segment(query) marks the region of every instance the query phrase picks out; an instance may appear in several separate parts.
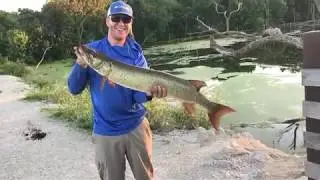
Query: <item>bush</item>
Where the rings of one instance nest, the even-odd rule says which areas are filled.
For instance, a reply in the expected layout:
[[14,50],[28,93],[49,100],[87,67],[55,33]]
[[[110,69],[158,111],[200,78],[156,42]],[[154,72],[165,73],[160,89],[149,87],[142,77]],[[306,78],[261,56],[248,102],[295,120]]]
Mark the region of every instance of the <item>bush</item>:
[[151,128],[155,130],[156,129],[169,129],[173,128],[184,129],[193,129],[196,127],[201,126],[207,128],[209,128],[210,125],[208,120],[207,119],[205,111],[200,107],[198,105],[196,113],[194,117],[188,116],[188,115],[184,113],[184,111],[182,107],[176,104],[169,104],[166,100],[162,99],[155,99],[150,102],[146,103],[146,107],[148,111],[148,120],[149,118]]
[[24,65],[26,64],[20,63],[11,62],[6,60],[1,60],[0,67],[0,74],[6,74],[15,76],[20,77],[24,77],[28,75],[31,71],[31,70],[27,68],[28,67]]

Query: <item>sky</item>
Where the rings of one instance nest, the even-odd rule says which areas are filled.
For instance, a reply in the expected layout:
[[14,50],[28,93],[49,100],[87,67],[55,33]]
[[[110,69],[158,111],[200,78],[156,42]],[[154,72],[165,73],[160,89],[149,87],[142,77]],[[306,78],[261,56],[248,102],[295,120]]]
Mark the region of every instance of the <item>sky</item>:
[[19,7],[20,8],[28,8],[34,10],[38,10],[39,12],[44,4],[45,4],[46,0],[0,0],[0,10],[3,10],[8,12],[17,11]]

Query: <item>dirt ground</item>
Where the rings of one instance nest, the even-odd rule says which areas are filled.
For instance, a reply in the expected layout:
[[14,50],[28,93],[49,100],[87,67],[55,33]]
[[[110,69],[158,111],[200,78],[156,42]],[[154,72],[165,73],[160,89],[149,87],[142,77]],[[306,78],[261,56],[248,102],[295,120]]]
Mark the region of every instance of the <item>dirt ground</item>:
[[[0,75],[0,165],[0,179],[10,180],[15,179],[19,180],[38,179],[52,180],[57,179],[78,179],[99,179],[94,162],[93,146],[90,134],[82,130],[72,127],[63,121],[50,118],[46,113],[40,111],[46,104],[39,102],[28,102],[21,100],[29,87],[17,78],[12,76]],[[286,154],[278,150],[269,148],[254,138],[248,133],[241,133],[230,136],[225,134],[218,136],[213,135],[210,130],[199,129],[191,131],[175,130],[170,132],[153,135],[153,161],[155,169],[155,179],[164,180],[218,179],[242,180],[255,179],[277,179],[281,180],[308,179],[304,175],[304,156],[297,156]],[[40,140],[27,139],[24,133],[31,124],[47,134]],[[128,165],[126,179],[134,179],[129,166]]]

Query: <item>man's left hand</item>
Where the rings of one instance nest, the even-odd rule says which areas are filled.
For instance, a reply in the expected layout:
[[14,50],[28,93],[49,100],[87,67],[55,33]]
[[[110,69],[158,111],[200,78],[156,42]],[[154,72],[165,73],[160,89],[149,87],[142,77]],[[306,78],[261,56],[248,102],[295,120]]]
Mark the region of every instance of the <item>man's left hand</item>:
[[149,93],[147,94],[153,97],[162,98],[166,97],[167,95],[167,88],[164,86],[157,85],[153,85],[150,89]]

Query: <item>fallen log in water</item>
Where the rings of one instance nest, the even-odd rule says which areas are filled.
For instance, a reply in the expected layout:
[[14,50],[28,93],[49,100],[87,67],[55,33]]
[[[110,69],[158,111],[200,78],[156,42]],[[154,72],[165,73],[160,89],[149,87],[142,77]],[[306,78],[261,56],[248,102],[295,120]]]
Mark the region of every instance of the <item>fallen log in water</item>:
[[[269,28],[263,31],[262,35],[252,34],[248,34],[244,32],[238,31],[232,31],[220,32],[214,28],[213,28],[206,24],[197,16],[196,19],[201,25],[213,33],[210,37],[210,47],[218,52],[224,56],[227,56],[237,58],[247,57],[250,56],[249,53],[257,50],[262,50],[266,52],[257,53],[254,57],[260,58],[259,57],[263,58],[269,55],[270,53],[269,49],[276,47],[277,51],[282,51],[274,55],[283,55],[287,48],[293,48],[293,51],[297,52],[300,54],[302,54],[303,45],[302,40],[300,37],[302,32],[300,31],[291,32],[283,34],[279,28]],[[241,48],[236,50],[230,48],[226,48],[221,46],[216,43],[216,38],[221,36],[225,37],[238,38],[243,38],[247,40],[245,45]],[[294,53],[293,57],[298,58]]]
[[272,35],[274,36],[269,36],[258,38],[255,40],[249,43],[243,47],[237,50],[235,50],[223,47],[219,45],[213,40],[211,40],[211,47],[220,53],[226,56],[231,56],[239,58],[244,57],[249,52],[253,51],[258,48],[275,43],[282,43],[284,47],[285,46],[290,46],[294,47],[298,50],[302,50],[303,48],[303,44],[301,38],[285,35]]

